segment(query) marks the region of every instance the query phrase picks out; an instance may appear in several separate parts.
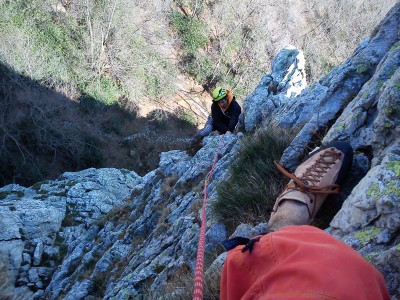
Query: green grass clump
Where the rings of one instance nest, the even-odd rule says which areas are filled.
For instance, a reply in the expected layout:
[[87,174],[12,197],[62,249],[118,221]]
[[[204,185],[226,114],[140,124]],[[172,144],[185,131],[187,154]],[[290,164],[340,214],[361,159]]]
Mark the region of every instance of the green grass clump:
[[231,165],[230,170],[231,176],[226,180],[219,183],[217,187],[218,198],[213,206],[215,213],[221,217],[229,228],[232,229],[242,223],[253,223],[266,222],[277,197],[288,181],[278,170],[274,164],[274,160],[279,161],[283,152],[288,146],[294,135],[278,128],[270,127],[269,128],[261,129],[254,135],[246,137],[243,141],[236,161]]

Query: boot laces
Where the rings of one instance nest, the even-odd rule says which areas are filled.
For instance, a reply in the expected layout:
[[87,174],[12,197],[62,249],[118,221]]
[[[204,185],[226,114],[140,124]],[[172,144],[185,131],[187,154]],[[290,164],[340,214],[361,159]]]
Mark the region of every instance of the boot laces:
[[339,194],[339,185],[335,184],[316,185],[327,172],[331,167],[331,165],[335,164],[336,160],[340,158],[341,153],[334,148],[326,149],[313,165],[306,169],[305,173],[299,179],[296,175],[285,170],[283,166],[276,162],[274,162],[280,172],[290,179],[293,180],[294,184],[289,184],[286,188],[298,190],[302,192],[308,192],[314,194]]

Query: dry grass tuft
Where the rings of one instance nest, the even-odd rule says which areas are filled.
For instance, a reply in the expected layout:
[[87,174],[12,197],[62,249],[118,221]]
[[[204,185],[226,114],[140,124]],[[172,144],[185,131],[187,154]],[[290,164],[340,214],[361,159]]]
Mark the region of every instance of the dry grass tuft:
[[[194,273],[187,264],[182,264],[176,271],[173,276],[169,277],[165,286],[157,291],[153,290],[149,287],[146,289],[145,294],[143,299],[156,300],[162,299],[163,300],[182,300],[191,299],[193,295],[193,282],[194,280],[193,275]],[[206,272],[204,276],[204,300],[215,300],[219,299],[220,281],[220,273],[222,272],[215,270],[217,271]]]
[[255,135],[247,137],[243,142],[237,159],[230,168],[231,176],[225,181],[220,182],[217,187],[218,197],[217,201],[213,205],[214,210],[226,224],[228,228],[232,230],[241,223],[252,223],[254,224],[266,221],[277,197],[287,183],[288,180],[279,172],[274,164],[274,160],[279,161],[283,152],[288,146],[294,135],[285,130],[279,129],[275,127],[268,127],[270,128],[260,129]]
[[173,174],[173,175],[164,178],[162,182],[161,191],[161,197],[168,199],[174,190],[174,187],[179,177],[177,174]]

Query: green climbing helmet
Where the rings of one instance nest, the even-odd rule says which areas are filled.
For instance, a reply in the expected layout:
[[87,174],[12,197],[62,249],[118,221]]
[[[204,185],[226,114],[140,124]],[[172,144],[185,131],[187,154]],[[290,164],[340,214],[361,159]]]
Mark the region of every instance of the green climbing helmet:
[[212,94],[213,101],[216,102],[220,101],[221,100],[226,96],[227,96],[227,90],[219,86],[220,87],[215,88]]

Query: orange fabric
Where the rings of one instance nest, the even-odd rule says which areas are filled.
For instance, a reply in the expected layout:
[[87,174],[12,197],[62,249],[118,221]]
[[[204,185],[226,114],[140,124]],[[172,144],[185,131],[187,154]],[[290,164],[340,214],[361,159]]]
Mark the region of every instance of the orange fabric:
[[287,226],[276,232],[262,236],[259,242],[255,243],[252,253],[248,251],[242,253],[243,246],[238,246],[229,252],[224,267],[221,280],[221,288],[220,299],[227,299],[231,300],[240,299],[294,299],[298,300],[305,299],[347,299],[351,300],[366,299],[376,300],[381,299],[390,299],[383,277],[378,271],[353,249],[342,242],[337,240],[322,230],[311,226]]
[[225,112],[229,107],[234,97],[233,96],[232,92],[230,90],[226,90],[228,98],[228,104],[226,108],[224,109],[220,106],[222,105],[219,105],[221,109]]

